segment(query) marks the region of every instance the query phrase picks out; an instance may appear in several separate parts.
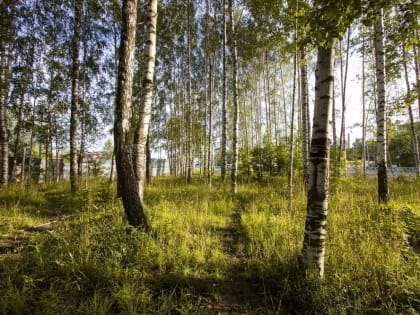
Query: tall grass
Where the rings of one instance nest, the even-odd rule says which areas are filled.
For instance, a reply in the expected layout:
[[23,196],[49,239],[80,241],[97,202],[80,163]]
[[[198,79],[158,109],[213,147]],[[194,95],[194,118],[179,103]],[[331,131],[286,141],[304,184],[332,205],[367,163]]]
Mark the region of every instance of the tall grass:
[[52,231],[38,234],[15,254],[2,259],[0,266],[0,313],[9,314],[204,314],[225,313],[278,314],[414,314],[420,311],[420,258],[415,246],[419,234],[420,200],[419,181],[399,178],[390,182],[394,201],[384,208],[376,205],[375,179],[347,178],[335,182],[331,190],[325,279],[301,271],[300,261],[305,215],[305,195],[302,187],[296,186],[292,211],[287,209],[286,181],[280,177],[261,184],[247,183],[239,186],[238,196],[232,198],[227,187],[217,183],[210,189],[198,180],[187,186],[177,179],[163,178],[154,181],[145,194],[146,209],[152,225],[152,232],[148,234],[127,226],[120,201],[114,198],[116,188],[98,180],[74,197],[67,195],[67,185],[41,187],[27,198],[17,187],[2,193],[6,201],[0,204],[0,219],[9,221],[11,226],[26,226],[46,219],[53,208],[67,219]]

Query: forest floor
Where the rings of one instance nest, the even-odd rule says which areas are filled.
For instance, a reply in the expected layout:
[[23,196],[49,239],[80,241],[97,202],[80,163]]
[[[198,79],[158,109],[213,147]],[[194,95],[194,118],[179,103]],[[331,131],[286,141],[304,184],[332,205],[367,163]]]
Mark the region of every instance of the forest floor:
[[232,197],[227,186],[216,184],[210,189],[199,179],[187,186],[177,179],[169,178],[158,179],[145,191],[146,211],[152,226],[151,234],[128,227],[120,201],[115,198],[115,186],[100,180],[92,181],[74,196],[69,194],[67,184],[38,186],[27,193],[23,188],[13,187],[0,193],[0,314],[227,314],[335,314],[346,313],[369,314],[418,314],[420,308],[420,182],[413,178],[398,178],[390,181],[392,201],[385,207],[376,206],[375,179],[354,177],[332,182],[331,191],[325,279],[319,279],[316,275],[302,271],[299,263],[305,216],[305,199],[303,187],[295,186],[293,209],[287,209],[287,183],[285,178],[268,179],[263,182],[242,183],[236,196]]

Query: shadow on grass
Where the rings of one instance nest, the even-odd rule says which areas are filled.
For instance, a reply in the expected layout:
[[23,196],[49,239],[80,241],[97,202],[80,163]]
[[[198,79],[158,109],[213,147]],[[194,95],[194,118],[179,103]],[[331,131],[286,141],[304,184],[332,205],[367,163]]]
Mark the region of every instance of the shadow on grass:
[[253,197],[245,194],[239,198],[238,205],[230,212],[230,225],[215,230],[221,241],[221,246],[226,256],[225,263],[221,266],[219,275],[211,273],[202,276],[185,272],[172,272],[157,275],[150,274],[146,279],[147,287],[151,289],[153,297],[158,298],[171,296],[176,304],[181,300],[186,304],[185,296],[192,298],[190,303],[201,302],[193,306],[208,314],[318,314],[323,312],[322,305],[311,293],[312,289],[316,289],[320,280],[316,277],[312,278],[305,273],[300,263],[300,255],[289,257],[285,262],[260,262],[253,264],[247,255],[247,249],[250,245],[251,241],[246,229],[242,223],[242,213],[246,212],[247,204],[253,201]]
[[223,279],[213,276],[202,277],[176,272],[158,275],[150,275],[146,280],[147,287],[151,289],[154,299],[171,296],[174,301],[174,311],[177,307],[175,302],[189,303],[185,299],[186,295],[191,299],[190,303],[194,304],[195,309],[206,309],[207,314],[322,314],[327,312],[325,305],[317,297],[316,291],[320,288],[322,280],[306,275],[296,262],[299,257],[295,257],[288,263],[282,264],[275,269],[262,271],[251,267],[247,272],[240,265],[227,265]]

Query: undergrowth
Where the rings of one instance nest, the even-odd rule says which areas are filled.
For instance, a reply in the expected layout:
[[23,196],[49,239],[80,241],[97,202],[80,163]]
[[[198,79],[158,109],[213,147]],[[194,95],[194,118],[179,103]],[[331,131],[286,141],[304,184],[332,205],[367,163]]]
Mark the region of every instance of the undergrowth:
[[73,197],[68,194],[68,184],[41,186],[27,194],[17,187],[0,193],[0,233],[5,234],[40,223],[54,216],[65,217],[64,221],[53,230],[36,234],[27,244],[15,249],[15,253],[0,259],[0,314],[275,314],[415,314],[420,312],[420,259],[419,255],[420,215],[420,180],[400,178],[390,181],[393,202],[381,207],[376,205],[375,179],[343,178],[333,183],[331,190],[328,222],[329,226],[324,279],[302,271],[300,261],[305,215],[305,196],[302,187],[296,186],[292,210],[287,209],[286,179],[278,178],[262,183],[247,183],[239,186],[238,196],[231,198],[228,187],[215,182],[211,189],[198,180],[191,185],[184,185],[176,178],[157,178],[145,193],[146,210],[152,226],[150,234],[127,226],[120,201],[115,198],[116,188],[105,181],[95,180]]

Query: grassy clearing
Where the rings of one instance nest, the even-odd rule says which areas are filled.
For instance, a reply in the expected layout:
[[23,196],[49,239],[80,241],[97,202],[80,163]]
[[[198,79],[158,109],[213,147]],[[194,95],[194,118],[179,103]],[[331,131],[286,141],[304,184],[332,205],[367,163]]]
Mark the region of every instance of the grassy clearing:
[[0,194],[0,234],[12,234],[48,220],[53,216],[63,216],[67,219],[53,230],[34,235],[28,244],[15,249],[16,254],[4,256],[0,265],[0,313],[10,314],[267,314],[415,314],[420,311],[420,257],[418,252],[420,235],[420,182],[402,178],[390,181],[393,200],[385,209],[376,206],[375,179],[352,178],[335,182],[331,188],[328,241],[325,278],[320,280],[315,276],[301,271],[299,260],[305,215],[305,198],[301,187],[296,187],[293,211],[287,209],[285,179],[277,178],[263,184],[249,183],[240,186],[238,196],[232,199],[228,187],[216,184],[211,190],[198,181],[186,186],[176,179],[164,178],[156,181],[146,192],[147,212],[154,230],[149,235],[126,225],[120,202],[114,198],[116,187],[97,181],[74,197],[69,196],[65,185],[40,187],[27,196],[16,187]]

